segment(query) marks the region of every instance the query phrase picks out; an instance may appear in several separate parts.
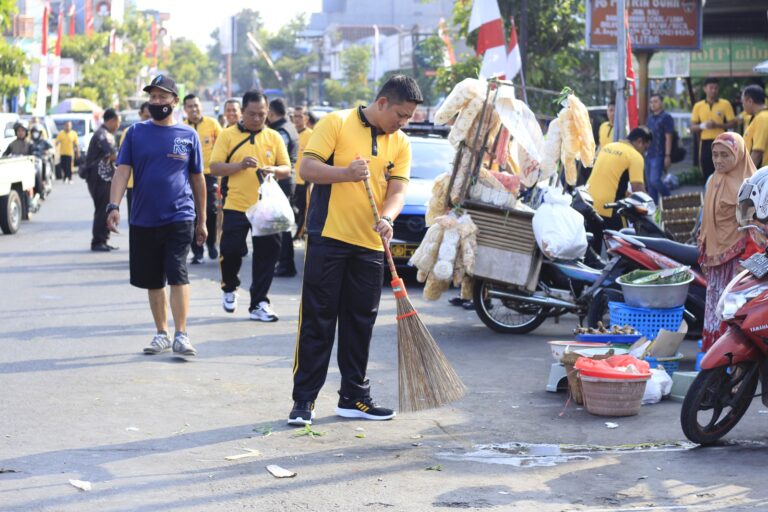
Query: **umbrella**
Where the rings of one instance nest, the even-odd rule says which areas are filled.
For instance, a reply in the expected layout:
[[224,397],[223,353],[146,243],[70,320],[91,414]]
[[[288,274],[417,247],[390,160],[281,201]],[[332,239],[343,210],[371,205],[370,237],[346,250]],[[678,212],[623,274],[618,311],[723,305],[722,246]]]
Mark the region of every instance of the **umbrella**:
[[104,110],[92,101],[84,98],[69,98],[62,101],[52,109],[52,113],[56,114],[65,113],[100,113]]
[[765,61],[757,65],[753,68],[754,71],[758,73],[768,74],[768,60]]

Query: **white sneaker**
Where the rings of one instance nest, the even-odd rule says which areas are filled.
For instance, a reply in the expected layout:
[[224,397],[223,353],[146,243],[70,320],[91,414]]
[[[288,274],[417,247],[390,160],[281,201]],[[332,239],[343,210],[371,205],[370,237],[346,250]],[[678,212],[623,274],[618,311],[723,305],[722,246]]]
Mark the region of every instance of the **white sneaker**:
[[238,297],[236,293],[232,292],[223,292],[222,306],[225,312],[230,313],[235,313],[237,306],[237,299]]
[[149,345],[143,349],[144,354],[151,355],[156,355],[167,351],[171,349],[171,341],[166,333],[157,333],[153,338]]
[[252,320],[264,322],[275,322],[279,320],[279,318],[272,308],[270,303],[265,301],[261,301],[255,309],[250,312],[250,319]]
[[176,332],[172,346],[173,352],[179,354],[183,356],[189,356],[193,357],[197,355],[196,349],[192,346],[186,333]]

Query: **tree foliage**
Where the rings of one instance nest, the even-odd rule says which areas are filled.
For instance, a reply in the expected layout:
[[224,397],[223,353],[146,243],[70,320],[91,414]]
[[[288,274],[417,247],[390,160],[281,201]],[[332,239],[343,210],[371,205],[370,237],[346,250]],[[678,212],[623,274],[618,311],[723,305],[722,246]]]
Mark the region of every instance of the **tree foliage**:
[[0,96],[11,96],[17,93],[21,87],[29,85],[26,68],[28,64],[28,59],[24,51],[17,47],[9,45],[4,39],[0,38]]
[[4,30],[9,30],[12,26],[13,15],[17,12],[17,2],[14,0],[0,0],[0,27]]
[[170,75],[174,77],[178,84],[184,84],[188,92],[197,92],[209,82],[215,75],[215,67],[209,60],[208,55],[202,52],[193,41],[182,38],[172,40],[167,61],[163,62],[162,66]]

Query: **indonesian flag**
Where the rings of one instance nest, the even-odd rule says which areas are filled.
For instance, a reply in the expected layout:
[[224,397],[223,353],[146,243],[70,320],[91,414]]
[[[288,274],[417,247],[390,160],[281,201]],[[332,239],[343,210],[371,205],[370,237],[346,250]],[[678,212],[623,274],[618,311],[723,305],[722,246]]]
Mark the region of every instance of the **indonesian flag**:
[[630,34],[629,29],[629,24],[627,15],[625,12],[625,25],[627,37],[626,60],[626,78],[628,94],[627,95],[627,114],[629,125],[629,129],[631,130],[637,127],[639,122],[639,111],[638,104],[637,85],[635,79],[635,74],[632,65],[632,51]]
[[70,7],[68,12],[69,22],[69,36],[74,38],[76,31],[75,24],[76,20],[75,15],[76,17],[76,8],[74,2]]
[[85,33],[88,37],[93,33],[94,27],[94,22],[92,6],[92,0],[85,0]]
[[483,56],[483,61],[479,74],[479,78],[487,78],[495,76],[506,77],[508,57],[505,41],[504,28],[497,0],[474,0],[469,25],[469,33],[479,29],[476,51],[478,56]]

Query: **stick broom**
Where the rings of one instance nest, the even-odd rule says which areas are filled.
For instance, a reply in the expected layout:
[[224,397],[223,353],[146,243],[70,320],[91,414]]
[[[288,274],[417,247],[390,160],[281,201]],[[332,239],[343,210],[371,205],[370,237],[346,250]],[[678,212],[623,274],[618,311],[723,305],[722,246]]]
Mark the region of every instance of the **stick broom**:
[[[401,411],[408,412],[439,407],[460,398],[465,394],[466,388],[420,318],[409,298],[402,280],[398,275],[388,243],[382,239],[385,254],[392,278],[391,284],[397,305],[399,407]],[[381,219],[367,178],[364,183],[374,217],[377,224]]]

